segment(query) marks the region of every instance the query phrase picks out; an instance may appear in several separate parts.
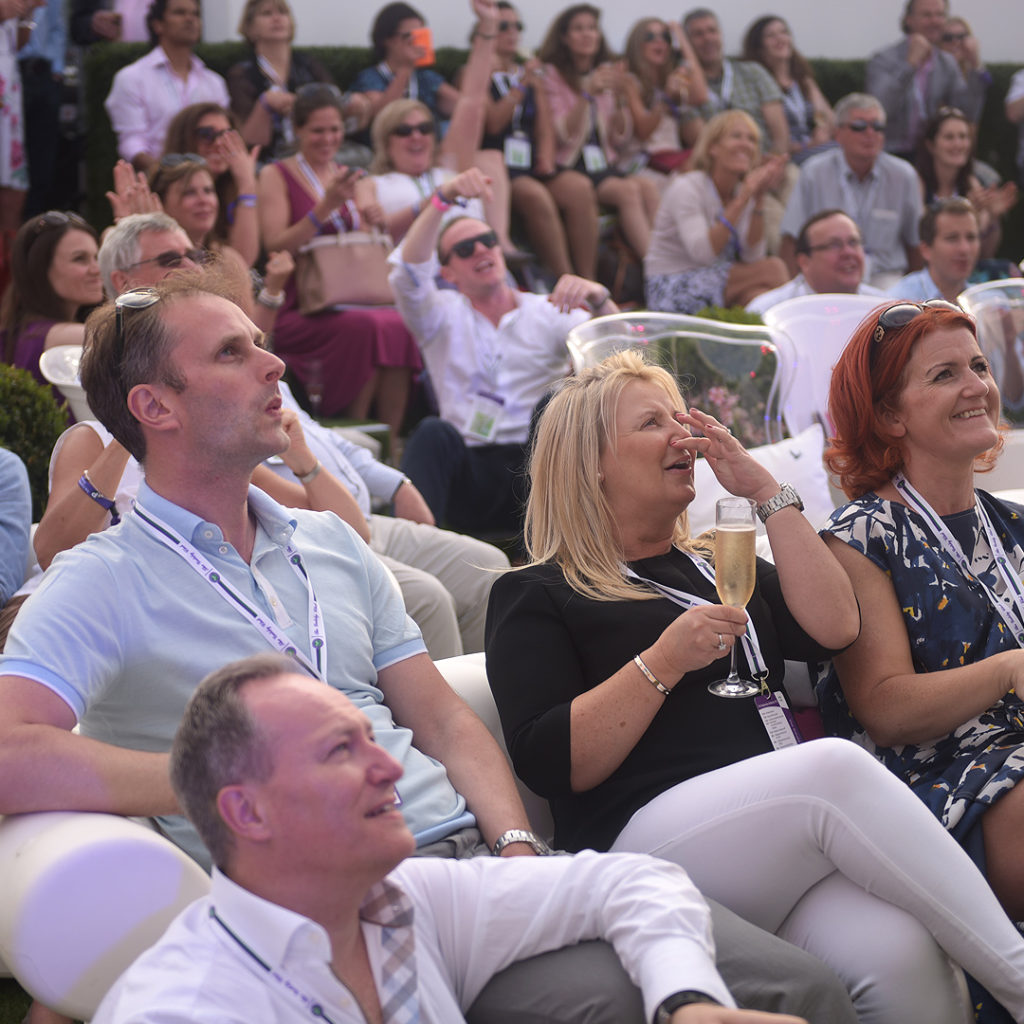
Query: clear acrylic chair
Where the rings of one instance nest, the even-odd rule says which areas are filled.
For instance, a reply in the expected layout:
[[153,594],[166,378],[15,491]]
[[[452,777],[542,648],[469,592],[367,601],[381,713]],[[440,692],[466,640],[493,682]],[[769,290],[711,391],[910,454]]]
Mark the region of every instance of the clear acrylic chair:
[[832,434],[832,426],[827,413],[828,392],[833,368],[854,330],[869,313],[888,300],[879,297],[855,294],[812,294],[786,300],[768,309],[763,315],[766,327],[782,354],[784,381],[783,419],[790,435],[795,436],[814,423],[822,423],[828,437]]
[[1012,278],[973,285],[962,292],[958,299],[960,305],[976,319],[979,344],[989,362],[992,374],[1000,390],[1004,417],[1013,425],[1024,425],[1024,337],[1024,278]]
[[597,364],[609,355],[626,347],[641,350],[654,362],[668,370],[676,378],[686,402],[716,417],[748,447],[782,439],[779,351],[764,327],[729,323],[679,314],[651,312],[632,312],[597,318],[579,325],[568,333],[567,344],[575,372]]

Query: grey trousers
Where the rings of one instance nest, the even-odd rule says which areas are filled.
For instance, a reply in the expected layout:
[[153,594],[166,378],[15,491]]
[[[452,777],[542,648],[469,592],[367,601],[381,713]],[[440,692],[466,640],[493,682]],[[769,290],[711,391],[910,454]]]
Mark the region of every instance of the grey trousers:
[[[466,1014],[467,1024],[648,1024],[639,992],[608,943],[593,940],[517,962],[493,977]],[[812,1024],[858,1024],[851,999],[837,975],[816,957],[746,921],[710,899],[717,968],[740,1008],[791,1014],[807,1019]],[[416,851],[418,855],[465,857],[490,854],[475,829],[467,829]],[[680,979],[680,990],[688,987],[685,977]]]

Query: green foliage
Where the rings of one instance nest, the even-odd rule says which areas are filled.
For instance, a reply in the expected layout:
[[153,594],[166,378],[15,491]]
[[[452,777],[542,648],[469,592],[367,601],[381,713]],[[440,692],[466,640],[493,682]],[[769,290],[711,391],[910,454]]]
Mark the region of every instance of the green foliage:
[[65,407],[58,405],[50,388],[37,382],[28,371],[0,363],[0,445],[18,454],[27,468],[33,497],[33,520],[38,522],[45,507],[48,494],[48,469],[51,453],[56,441],[67,425]]
[[694,314],[699,317],[722,322],[759,326],[763,326],[763,320],[760,314],[753,312],[748,312],[745,308],[737,306],[733,307],[708,306]]

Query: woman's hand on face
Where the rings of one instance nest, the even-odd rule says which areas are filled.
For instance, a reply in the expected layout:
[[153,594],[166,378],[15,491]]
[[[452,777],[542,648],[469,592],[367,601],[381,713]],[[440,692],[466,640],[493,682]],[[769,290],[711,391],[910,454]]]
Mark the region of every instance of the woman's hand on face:
[[215,146],[227,165],[230,172],[237,183],[248,191],[250,187],[255,188],[256,176],[256,163],[261,148],[258,144],[250,150],[246,149],[244,142],[237,131],[232,130],[227,132],[216,141]]
[[676,420],[704,436],[683,438],[672,442],[674,447],[702,454],[718,480],[730,493],[755,500],[759,505],[778,493],[779,486],[768,470],[751,457],[740,442],[715,418],[692,406],[687,413],[676,413]]
[[695,606],[680,614],[663,632],[653,647],[659,657],[664,660],[682,677],[688,672],[701,669],[728,655],[732,645],[746,633],[746,615],[742,609],[718,604]]
[[295,410],[286,407],[281,410],[281,425],[289,439],[289,446],[281,455],[282,460],[289,469],[297,475],[309,473],[316,461],[315,457],[308,447],[298,416]]

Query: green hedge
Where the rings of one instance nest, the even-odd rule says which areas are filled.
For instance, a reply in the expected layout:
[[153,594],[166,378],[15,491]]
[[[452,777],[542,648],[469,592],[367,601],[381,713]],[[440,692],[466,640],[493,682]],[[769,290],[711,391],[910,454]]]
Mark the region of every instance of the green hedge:
[[[104,194],[111,186],[111,170],[117,158],[116,141],[103,105],[116,71],[144,54],[149,48],[143,44],[118,43],[92,46],[87,54],[84,70],[86,115],[89,128],[86,143],[87,218],[99,229],[110,223],[110,209]],[[988,65],[993,78],[979,128],[979,156],[998,170],[1004,179],[1016,180],[1015,158],[1018,132],[1004,120],[1003,103],[1016,64]],[[811,63],[823,93],[833,104],[845,94],[863,89],[865,61],[813,59]],[[359,71],[372,64],[371,52],[367,47],[313,47],[300,49],[322,61],[340,88],[348,86]],[[248,46],[240,42],[205,44],[197,49],[198,54],[210,67],[222,74],[247,56]],[[1021,240],[1024,235],[1019,212],[1014,211],[1005,225],[1002,255],[1018,260],[1024,250]],[[437,69],[449,79],[466,58],[465,49],[442,47],[436,51]]]

